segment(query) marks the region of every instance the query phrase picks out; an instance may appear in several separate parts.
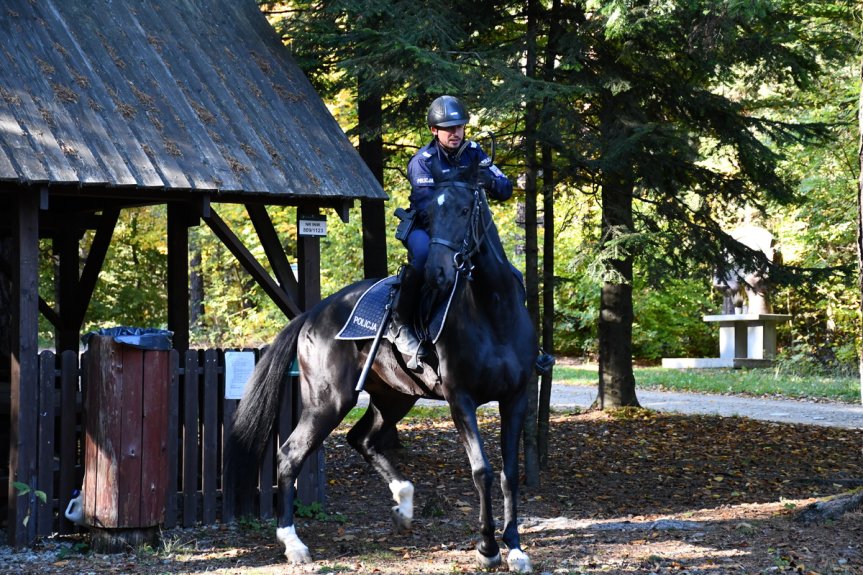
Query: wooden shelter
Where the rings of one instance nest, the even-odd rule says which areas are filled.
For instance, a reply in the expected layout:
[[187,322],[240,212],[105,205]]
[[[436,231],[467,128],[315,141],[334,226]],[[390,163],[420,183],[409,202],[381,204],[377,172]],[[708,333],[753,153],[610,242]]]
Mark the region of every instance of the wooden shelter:
[[[189,344],[189,276],[188,229],[202,222],[209,226],[290,319],[320,298],[319,237],[299,237],[297,254],[286,254],[265,206],[294,205],[301,217],[332,209],[344,220],[355,200],[381,214],[386,195],[253,0],[6,0],[0,10],[0,294],[6,288],[9,309],[1,309],[0,383],[5,381],[9,415],[9,541],[15,544],[27,543],[29,535],[21,526],[31,509],[14,495],[13,481],[35,485],[35,453],[21,438],[36,435],[37,320],[40,313],[55,327],[58,352],[77,348],[82,324],[119,215],[125,207],[167,204],[168,328],[174,332],[174,347],[182,352]],[[267,272],[218,215],[221,203],[244,204],[263,244],[273,275]],[[59,270],[53,307],[39,296],[39,238],[50,238]],[[386,254],[382,217],[376,217],[375,229],[364,229],[364,253]],[[96,231],[83,262],[80,241],[86,229]],[[292,256],[298,261],[298,281],[291,271]]]

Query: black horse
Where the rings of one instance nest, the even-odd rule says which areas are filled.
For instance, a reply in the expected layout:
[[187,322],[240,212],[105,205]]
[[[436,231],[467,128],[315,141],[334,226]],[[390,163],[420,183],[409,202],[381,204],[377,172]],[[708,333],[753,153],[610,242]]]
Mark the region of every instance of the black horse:
[[[497,400],[500,412],[502,465],[501,484],[504,497],[503,542],[509,550],[507,561],[511,571],[528,572],[532,569],[528,556],[521,550],[517,525],[518,447],[527,405],[527,385],[533,377],[539,342],[524,303],[524,291],[504,253],[485,195],[477,186],[477,165],[461,173],[435,174],[436,194],[427,214],[431,241],[423,288],[425,302],[450,299],[448,317],[434,347],[437,357],[418,374],[407,369],[404,357],[390,344],[381,345],[364,385],[370,397],[369,408],[348,433],[347,439],[387,482],[397,504],[392,511],[397,530],[409,528],[413,515],[413,486],[378,447],[380,438],[401,420],[420,397],[447,400],[456,427],[467,452],[480,504],[480,540],[477,545],[477,559],[483,568],[501,564],[500,548],[496,540],[490,493],[494,477],[477,424],[476,411],[479,405]],[[275,422],[283,381],[294,356],[298,358],[302,413],[295,428],[279,450],[278,479],[282,502],[276,536],[285,546],[289,562],[311,562],[309,551],[296,534],[293,514],[294,482],[307,455],[318,447],[357,403],[356,383],[372,346],[369,341],[345,341],[335,339],[358,299],[374,282],[370,280],[349,285],[291,321],[273,342],[255,369],[239,407],[228,446],[228,467],[238,490],[254,490],[252,473]]]

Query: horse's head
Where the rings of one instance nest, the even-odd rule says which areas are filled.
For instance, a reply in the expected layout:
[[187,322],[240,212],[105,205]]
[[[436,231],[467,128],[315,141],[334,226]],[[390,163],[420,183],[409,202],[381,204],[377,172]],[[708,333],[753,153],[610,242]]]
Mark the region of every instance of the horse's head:
[[428,228],[430,239],[429,255],[425,267],[425,287],[432,295],[438,297],[449,293],[458,273],[469,275],[472,267],[471,258],[477,253],[483,240],[486,229],[491,223],[484,193],[477,184],[478,167],[476,163],[468,167],[449,170],[446,174],[435,168],[432,173],[435,180],[435,193],[426,211],[429,223]]

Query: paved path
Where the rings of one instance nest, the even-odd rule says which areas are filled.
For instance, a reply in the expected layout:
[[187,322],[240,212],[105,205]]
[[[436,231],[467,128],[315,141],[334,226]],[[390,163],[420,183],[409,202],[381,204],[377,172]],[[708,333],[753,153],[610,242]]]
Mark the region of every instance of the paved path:
[[[807,401],[778,400],[732,396],[641,390],[636,389],[636,394],[643,407],[659,411],[727,416],[740,416],[769,421],[863,429],[863,406],[838,403],[819,403]],[[552,387],[552,403],[555,409],[586,408],[591,405],[597,394],[596,387],[557,384]],[[421,400],[420,404],[443,405],[440,401]],[[368,396],[363,392],[360,403],[365,404]]]
[[[807,401],[765,399],[733,396],[641,390],[636,389],[636,394],[642,406],[659,411],[676,412],[690,414],[708,414],[726,416],[742,416],[769,421],[863,429],[863,406],[838,403],[819,403]],[[552,387],[552,402],[556,408],[577,407],[588,407],[596,397],[596,388],[591,386],[557,385]]]

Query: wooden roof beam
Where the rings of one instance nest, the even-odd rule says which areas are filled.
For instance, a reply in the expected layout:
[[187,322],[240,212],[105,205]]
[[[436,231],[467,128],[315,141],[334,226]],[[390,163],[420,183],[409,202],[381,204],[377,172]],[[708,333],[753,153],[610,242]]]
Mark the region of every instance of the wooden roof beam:
[[207,202],[206,209],[202,209],[201,217],[215,234],[232,253],[248,272],[289,319],[293,319],[302,312],[296,300],[291,298],[289,294],[279,286],[223,220],[219,216],[213,208]]

